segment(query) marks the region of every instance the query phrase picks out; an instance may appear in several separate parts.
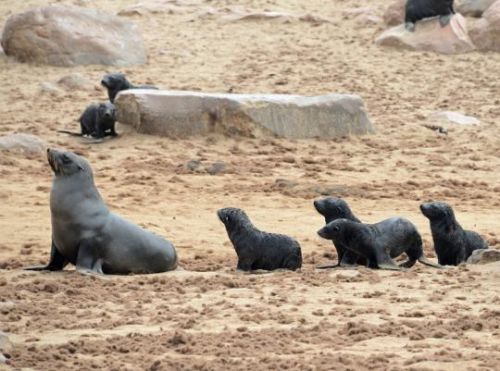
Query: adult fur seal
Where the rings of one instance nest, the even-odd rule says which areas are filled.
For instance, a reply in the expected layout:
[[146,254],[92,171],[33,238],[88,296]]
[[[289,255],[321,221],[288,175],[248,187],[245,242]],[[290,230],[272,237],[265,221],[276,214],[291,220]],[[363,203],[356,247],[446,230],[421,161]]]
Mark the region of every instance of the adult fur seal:
[[[414,265],[417,260],[424,264],[435,267],[441,267],[429,261],[423,255],[422,241],[421,237],[416,228],[411,222],[403,218],[398,217],[394,217],[375,224],[365,224],[346,219],[338,219],[329,223],[317,232],[320,237],[333,240],[335,245],[340,244],[359,255],[365,257],[368,262],[368,267],[395,270],[400,270],[401,267],[408,268]],[[408,260],[399,266],[391,259],[403,253],[407,254]]]
[[[319,213],[325,217],[325,225],[335,220],[343,218],[362,223],[353,213],[345,200],[338,198],[330,197],[314,201],[314,206]],[[318,267],[319,269],[332,268],[338,266],[366,265],[367,261],[364,257],[360,256],[348,249],[341,243],[334,243],[334,246],[337,252],[338,262],[336,266],[331,265]]]
[[286,269],[295,270],[301,268],[302,262],[301,247],[297,241],[285,235],[263,232],[254,227],[247,215],[243,210],[235,208],[224,208],[217,211],[219,218],[225,226],[229,237],[233,245],[238,257],[237,269],[245,271],[258,270],[273,270],[282,268]]
[[458,265],[468,259],[474,250],[488,248],[487,242],[477,233],[472,231],[464,230],[456,219],[452,208],[447,204],[443,202],[430,202],[421,204],[420,208],[422,212],[430,221],[430,225],[435,249],[438,259],[439,264],[444,265]]
[[120,91],[131,89],[158,89],[157,87],[150,85],[134,85],[127,80],[124,74],[120,73],[111,73],[105,75],[102,79],[101,84],[107,88],[109,100],[113,103],[116,96]]
[[89,135],[95,138],[103,138],[106,136],[117,136],[115,129],[116,116],[115,113],[115,105],[109,102],[105,102],[107,103],[92,104],[87,107],[79,118],[81,133],[77,133],[63,130],[59,130],[59,132],[69,134],[75,136],[84,136]]
[[415,31],[415,23],[421,19],[439,16],[439,21],[442,27],[446,26],[455,12],[453,6],[453,0],[407,0],[405,10],[405,27],[410,31]]
[[50,202],[52,225],[52,243],[50,261],[46,266],[32,267],[28,270],[45,270],[56,271],[61,270],[69,263],[75,264],[78,270],[109,274],[154,273],[172,270],[177,267],[177,257],[175,248],[170,242],[159,236],[145,230],[109,211],[94,184],[91,167],[85,159],[73,153],[47,149],[48,161],[54,173]]

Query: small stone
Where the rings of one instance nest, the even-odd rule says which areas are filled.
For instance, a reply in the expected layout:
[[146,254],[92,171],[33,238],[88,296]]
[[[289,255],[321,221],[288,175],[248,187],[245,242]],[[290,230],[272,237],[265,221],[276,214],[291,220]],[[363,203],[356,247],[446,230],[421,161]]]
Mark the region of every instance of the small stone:
[[208,173],[211,175],[215,175],[223,172],[226,170],[226,166],[225,163],[221,162],[217,162],[213,164],[207,169],[207,173]]
[[17,151],[25,153],[41,153],[45,151],[45,144],[42,140],[35,136],[27,134],[13,134],[9,135],[0,137],[0,150]]

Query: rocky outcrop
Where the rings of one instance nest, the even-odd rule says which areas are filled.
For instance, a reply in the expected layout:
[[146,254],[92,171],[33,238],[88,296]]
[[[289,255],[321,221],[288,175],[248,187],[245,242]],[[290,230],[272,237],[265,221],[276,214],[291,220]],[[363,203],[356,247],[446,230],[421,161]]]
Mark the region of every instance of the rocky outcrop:
[[264,95],[222,94],[176,91],[129,90],[120,93],[115,102],[118,122],[133,126],[138,132],[156,135],[182,138],[213,133],[254,137],[271,136],[290,138],[310,138],[315,137],[330,138],[371,133],[374,128],[368,117],[362,100],[359,96],[334,94],[314,97],[291,95]]
[[470,31],[470,37],[478,49],[482,51],[493,51],[500,52],[500,0],[498,0],[490,6],[483,14],[482,18],[476,22],[475,22]]
[[18,60],[22,62],[30,62],[62,66],[97,64],[122,66],[145,63],[146,56],[142,37],[134,24],[119,17],[96,10],[77,7],[55,5],[42,8],[35,9],[11,16],[6,23],[2,35],[1,44],[6,55],[14,56]]
[[388,29],[375,39],[377,45],[413,50],[429,51],[446,54],[455,54],[468,52],[475,49],[474,45],[468,35],[466,20],[459,14],[455,14],[447,26],[443,27],[441,26],[437,17],[422,20],[416,23],[416,27],[414,32],[406,30],[404,24]]

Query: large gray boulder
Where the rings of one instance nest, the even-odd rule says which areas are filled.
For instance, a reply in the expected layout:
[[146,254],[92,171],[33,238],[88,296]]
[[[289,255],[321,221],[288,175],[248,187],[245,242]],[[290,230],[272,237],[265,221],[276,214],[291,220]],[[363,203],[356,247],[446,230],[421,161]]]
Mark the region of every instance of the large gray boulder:
[[138,132],[163,136],[183,138],[195,135],[205,135],[209,133],[215,133],[253,137],[274,136],[289,138],[311,138],[315,137],[330,138],[371,133],[374,128],[368,117],[362,100],[359,96],[334,94],[313,97],[293,95],[271,95],[219,94],[182,91],[128,90],[120,93],[115,101],[118,122],[133,126]]
[[42,140],[35,136],[27,134],[12,134],[4,136],[0,136],[0,151],[6,150],[11,151],[26,153],[40,153],[44,152],[46,145]]
[[109,14],[96,10],[77,7],[55,5],[35,9],[11,16],[6,23],[2,35],[1,44],[6,55],[10,55],[22,62],[31,62],[61,66],[98,64],[122,66],[145,63],[146,56],[142,37],[134,24],[117,16]]

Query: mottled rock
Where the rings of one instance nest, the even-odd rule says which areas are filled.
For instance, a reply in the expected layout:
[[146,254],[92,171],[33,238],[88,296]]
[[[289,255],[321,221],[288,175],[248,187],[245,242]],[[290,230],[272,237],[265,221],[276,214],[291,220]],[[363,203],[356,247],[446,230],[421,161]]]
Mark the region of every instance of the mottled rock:
[[206,135],[212,133],[253,137],[274,136],[289,138],[333,138],[351,135],[359,135],[373,132],[374,128],[368,117],[362,100],[359,96],[335,94],[314,97],[293,95],[264,95],[209,93],[183,91],[129,90],[120,93],[115,101],[118,122],[133,126],[138,132],[163,136],[184,138],[195,135]]
[[389,26],[395,26],[404,23],[405,15],[405,8],[406,0],[396,0],[389,5],[385,12],[383,16],[384,23]]
[[10,17],[6,22],[2,36],[1,44],[6,54],[14,57],[21,62],[31,62],[61,66],[97,64],[126,66],[145,63],[146,57],[142,38],[135,25],[117,16],[92,9],[58,5],[34,9]]
[[465,18],[459,14],[455,14],[447,26],[443,27],[440,25],[438,17],[435,17],[422,20],[416,23],[416,27],[414,32],[407,31],[404,24],[388,29],[376,38],[375,42],[379,45],[412,50],[429,51],[446,54],[455,54],[468,52],[475,49],[474,45],[470,39],[467,32],[467,26]]
[[472,40],[478,49],[482,51],[493,51],[500,52],[500,0],[497,0],[484,12],[482,18],[473,24],[469,33]]
[[27,134],[13,134],[9,135],[0,137],[0,151],[2,150],[17,151],[27,153],[40,153],[44,152],[45,148],[45,144],[42,140],[35,136]]
[[216,162],[211,165],[211,166],[207,168],[207,173],[211,175],[216,175],[222,173],[226,171],[226,164],[222,162]]
[[54,96],[58,96],[62,94],[63,94],[63,92],[59,87],[54,84],[50,82],[43,82],[39,84],[39,93],[42,94],[46,94]]
[[430,115],[429,118],[432,121],[438,121],[456,124],[463,125],[479,125],[480,121],[476,118],[471,116],[464,115],[458,112],[448,111],[442,111],[440,112],[436,112]]
[[89,80],[79,73],[76,73],[68,75],[62,77],[57,81],[57,85],[68,91],[80,90],[84,90],[89,89],[92,85]]
[[500,250],[492,249],[481,249],[479,250],[474,250],[471,256],[468,258],[467,263],[472,264],[486,264],[495,262],[500,261]]
[[456,7],[456,11],[466,16],[479,17],[497,0],[462,0]]

